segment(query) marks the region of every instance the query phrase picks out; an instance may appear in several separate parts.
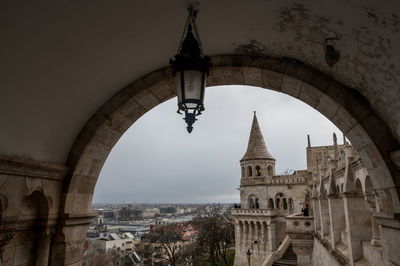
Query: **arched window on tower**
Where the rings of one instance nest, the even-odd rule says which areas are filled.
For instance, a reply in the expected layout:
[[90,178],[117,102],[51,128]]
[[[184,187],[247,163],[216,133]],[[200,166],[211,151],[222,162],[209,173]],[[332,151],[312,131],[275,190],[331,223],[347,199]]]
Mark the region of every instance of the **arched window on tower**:
[[361,194],[362,193],[363,193],[362,185],[360,179],[357,179],[356,182],[355,186],[356,184],[356,192]]
[[259,209],[259,199],[257,198],[255,198],[255,208],[258,209]]
[[283,198],[283,209],[286,210],[287,210],[288,207],[286,198]]
[[261,169],[259,165],[256,165],[255,169],[256,171],[255,175],[257,176],[261,176]]
[[289,209],[289,212],[292,213],[293,213],[294,207],[293,199],[291,198],[290,197],[288,201],[289,207],[288,205]]
[[267,168],[268,172],[268,176],[273,176],[273,170],[271,165],[270,164]]
[[273,209],[274,209],[274,202],[272,198],[269,198],[268,208]]
[[243,167],[242,166],[241,171],[242,177],[245,177],[245,168]]
[[247,173],[249,177],[252,176],[252,168],[253,167],[249,166],[247,168]]
[[279,209],[280,209],[280,198],[277,198],[276,201],[276,208]]
[[249,207],[250,209],[254,209],[255,207],[254,200],[251,198],[249,198]]

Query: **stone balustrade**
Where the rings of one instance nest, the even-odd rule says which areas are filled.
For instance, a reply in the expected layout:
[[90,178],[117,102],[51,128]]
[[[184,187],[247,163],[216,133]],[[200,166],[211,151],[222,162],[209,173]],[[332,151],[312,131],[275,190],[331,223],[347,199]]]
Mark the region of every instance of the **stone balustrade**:
[[236,208],[238,209],[232,209],[230,214],[239,216],[241,215],[246,216],[273,216],[277,215],[277,210],[273,209],[248,209]]
[[242,178],[241,183],[241,185],[259,185],[263,184],[272,185],[284,185],[299,184],[303,184],[307,183],[307,179],[304,177],[293,176],[289,176],[287,177],[283,177],[268,179],[264,177],[252,177]]
[[303,215],[299,213],[297,214],[290,215],[285,217],[286,223],[286,232],[289,233],[301,233],[310,234],[313,232],[314,228],[314,217],[312,216],[303,216]]

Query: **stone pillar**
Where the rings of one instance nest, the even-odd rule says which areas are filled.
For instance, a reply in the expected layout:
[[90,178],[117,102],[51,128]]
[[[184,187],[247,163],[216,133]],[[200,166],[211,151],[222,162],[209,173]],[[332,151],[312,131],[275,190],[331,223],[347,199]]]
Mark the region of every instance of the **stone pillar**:
[[314,231],[316,232],[320,232],[321,230],[321,220],[320,215],[319,202],[317,197],[313,197],[312,199],[313,201],[313,205],[314,221]]
[[293,249],[297,256],[297,265],[300,266],[310,266],[311,264],[311,260],[313,249],[313,240],[312,235],[307,236],[307,239],[292,239],[293,236],[291,236]]
[[261,225],[261,239],[263,240],[262,245],[262,247],[261,245],[264,254],[266,254],[267,246],[268,239],[266,239],[266,231],[267,229],[265,224],[263,222]]
[[329,207],[327,198],[324,196],[320,196],[319,201],[320,216],[321,232],[321,236],[323,237],[330,234],[330,224]]
[[51,250],[50,259],[49,265],[53,266],[64,265],[78,265],[82,262],[83,254],[83,247],[86,236],[86,233],[93,219],[96,215],[93,213],[87,213],[86,215],[64,218],[59,220],[60,227],[58,229],[53,239]]
[[381,229],[381,238],[383,261],[386,263],[383,265],[387,266],[400,265],[400,254],[399,250],[400,242],[400,213],[384,212],[379,212],[374,214],[377,222]]
[[275,251],[277,247],[276,246],[276,230],[275,225],[274,223],[270,223],[269,225],[268,223],[268,234],[269,250],[270,252],[274,252]]
[[261,238],[260,236],[260,232],[259,229],[261,228],[259,228],[257,223],[255,223],[255,233],[253,241],[254,240],[259,240]]
[[378,247],[382,246],[381,245],[380,229],[375,216],[375,212],[372,212],[371,217],[372,235],[371,245]]
[[333,246],[333,247],[338,243],[341,241],[341,231],[345,230],[346,223],[345,219],[344,208],[343,199],[338,196],[329,196],[328,199],[329,212],[330,222],[331,242]]
[[363,254],[362,247],[362,241],[369,241],[372,235],[371,231],[371,214],[367,203],[364,199],[363,195],[358,194],[354,193],[344,193],[343,197],[344,203],[346,225],[347,229],[346,232],[347,244],[350,253],[349,258],[350,264],[354,266],[354,262],[361,258]]
[[241,248],[242,231],[242,227],[240,221],[236,221],[235,224],[235,253],[239,253]]
[[247,251],[248,247],[249,237],[249,223],[247,222],[245,223],[244,224],[244,241],[242,241],[242,245],[243,251]]
[[51,242],[51,234],[45,230],[40,230],[36,235],[37,240],[36,243],[36,258],[35,265],[38,266],[47,266],[49,261],[49,257]]

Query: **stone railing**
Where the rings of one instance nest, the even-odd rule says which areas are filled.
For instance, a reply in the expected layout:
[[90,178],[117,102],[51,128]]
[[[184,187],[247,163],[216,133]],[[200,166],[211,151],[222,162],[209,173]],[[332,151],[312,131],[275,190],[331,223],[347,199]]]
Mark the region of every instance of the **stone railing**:
[[273,216],[277,215],[277,211],[274,209],[241,209],[237,208],[235,209],[231,209],[231,213],[232,215],[241,216]]
[[242,178],[241,183],[241,185],[260,185],[264,184],[271,185],[283,185],[300,184],[304,184],[308,181],[305,177],[301,177],[294,175],[291,175],[287,176],[279,176],[270,178],[260,177],[250,177]]
[[266,259],[262,264],[262,266],[269,266],[273,265],[273,263],[282,258],[291,243],[289,236],[286,236],[281,244],[277,250],[268,255]]
[[301,233],[310,234],[313,232],[314,226],[314,217],[312,216],[304,216],[300,213],[295,214],[291,215],[285,217],[286,223],[286,232],[289,233]]

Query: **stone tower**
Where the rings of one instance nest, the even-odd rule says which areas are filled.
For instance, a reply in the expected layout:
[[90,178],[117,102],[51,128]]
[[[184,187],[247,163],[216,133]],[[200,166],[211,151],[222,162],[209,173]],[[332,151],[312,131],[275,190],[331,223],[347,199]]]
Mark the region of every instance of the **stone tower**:
[[[242,179],[249,179],[256,180],[262,178],[270,181],[275,174],[275,158],[269,153],[266,145],[257,119],[256,112],[254,112],[253,122],[252,123],[248,145],[247,150],[240,162],[241,166]],[[264,199],[258,198],[252,198],[249,194],[249,198],[241,197],[241,205],[246,208],[267,208],[267,206],[260,206],[264,204]],[[263,191],[257,191],[260,189],[264,189],[264,187],[254,187],[246,189],[246,192],[252,194],[262,196],[267,194]]]

